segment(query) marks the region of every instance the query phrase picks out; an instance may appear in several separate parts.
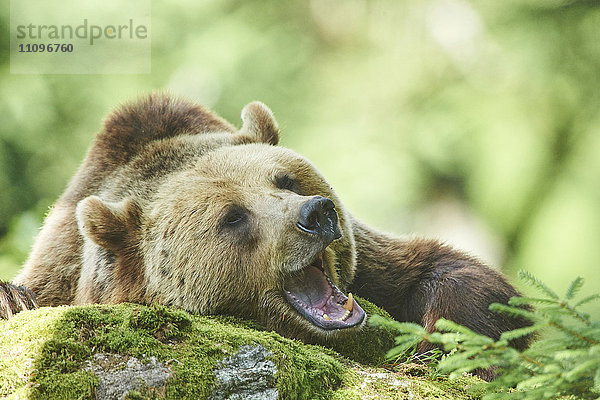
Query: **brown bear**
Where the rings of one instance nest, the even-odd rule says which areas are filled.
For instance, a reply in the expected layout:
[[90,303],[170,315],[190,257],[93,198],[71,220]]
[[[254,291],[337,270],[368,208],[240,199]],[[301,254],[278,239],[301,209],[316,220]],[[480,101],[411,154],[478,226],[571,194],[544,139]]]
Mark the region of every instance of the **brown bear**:
[[[12,284],[32,289],[40,306],[117,302],[159,303],[205,314],[230,314],[257,320],[268,329],[311,343],[326,343],[361,328],[366,320],[365,313],[348,292],[367,299],[388,311],[396,320],[418,322],[431,331],[437,318],[445,317],[496,339],[501,332],[523,326],[526,322],[489,312],[488,307],[493,302],[505,303],[518,292],[497,272],[474,258],[435,240],[395,237],[365,226],[348,212],[330,185],[308,160],[289,149],[278,146],[278,127],[270,110],[258,101],[243,108],[241,130],[200,106],[165,95],[155,94],[123,107],[109,116],[74,178],[47,217],[24,268]],[[2,292],[5,303],[28,295],[5,283]],[[527,337],[514,341],[517,348],[527,347]]]

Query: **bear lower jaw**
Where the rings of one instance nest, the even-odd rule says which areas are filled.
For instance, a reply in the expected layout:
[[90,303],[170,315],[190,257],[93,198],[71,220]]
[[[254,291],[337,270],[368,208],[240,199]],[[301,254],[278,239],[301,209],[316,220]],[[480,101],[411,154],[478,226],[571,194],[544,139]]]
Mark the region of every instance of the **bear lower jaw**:
[[303,318],[317,327],[326,330],[342,329],[354,327],[362,323],[365,316],[364,310],[356,303],[351,294],[347,297],[330,279],[324,272],[322,266],[322,256],[319,256],[312,264],[286,278],[284,282],[284,294],[287,301]]

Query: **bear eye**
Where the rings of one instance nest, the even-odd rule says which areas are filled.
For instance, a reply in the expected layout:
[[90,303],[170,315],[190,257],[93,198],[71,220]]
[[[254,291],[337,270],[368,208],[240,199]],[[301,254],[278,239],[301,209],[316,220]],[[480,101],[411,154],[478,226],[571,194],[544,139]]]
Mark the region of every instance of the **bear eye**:
[[224,224],[230,226],[235,226],[243,222],[246,218],[246,214],[243,209],[242,209],[238,207],[232,207],[226,214],[223,219]]
[[292,177],[286,174],[287,175],[282,175],[277,177],[276,180],[276,185],[279,189],[292,191],[295,192],[297,191],[297,187],[296,180]]

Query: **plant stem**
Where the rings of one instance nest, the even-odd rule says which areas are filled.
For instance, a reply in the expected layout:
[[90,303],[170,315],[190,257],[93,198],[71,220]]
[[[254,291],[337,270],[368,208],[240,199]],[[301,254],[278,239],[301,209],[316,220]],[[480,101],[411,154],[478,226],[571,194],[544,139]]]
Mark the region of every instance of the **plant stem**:
[[549,325],[558,329],[572,336],[579,338],[579,339],[591,344],[596,345],[600,344],[598,341],[588,337],[581,335],[578,333],[574,331],[570,330],[563,326],[555,322],[550,322]]

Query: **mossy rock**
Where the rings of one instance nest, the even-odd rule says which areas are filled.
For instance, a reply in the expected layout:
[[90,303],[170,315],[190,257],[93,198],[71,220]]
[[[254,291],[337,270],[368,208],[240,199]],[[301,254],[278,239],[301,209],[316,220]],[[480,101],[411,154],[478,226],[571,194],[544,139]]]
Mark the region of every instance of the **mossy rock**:
[[[257,398],[308,399],[360,399],[366,393],[373,398],[469,398],[464,388],[477,380],[472,378],[467,382],[439,382],[387,372],[373,368],[383,361],[385,352],[393,342],[393,333],[368,326],[362,333],[333,344],[331,349],[284,338],[273,332],[266,332],[252,322],[221,316],[205,317],[162,306],[144,306],[131,304],[44,308],[20,313],[8,321],[0,321],[0,397],[16,399],[105,399],[126,396],[130,399],[193,399],[248,398],[248,393],[235,393],[246,378],[253,385],[258,384]],[[358,300],[369,314],[386,314],[364,300]],[[249,356],[253,368],[239,372]],[[458,390],[448,395],[448,384]]]

